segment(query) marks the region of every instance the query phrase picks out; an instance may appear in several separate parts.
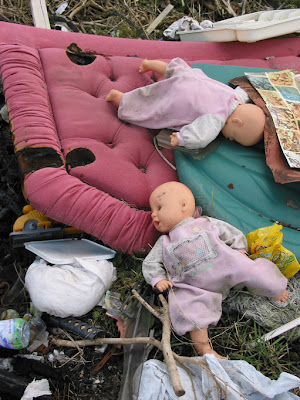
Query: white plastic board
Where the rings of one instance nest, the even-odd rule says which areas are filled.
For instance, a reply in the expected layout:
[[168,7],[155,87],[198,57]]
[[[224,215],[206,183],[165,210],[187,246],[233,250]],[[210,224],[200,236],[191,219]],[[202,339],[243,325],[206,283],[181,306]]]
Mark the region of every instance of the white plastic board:
[[86,239],[58,239],[56,240],[34,241],[24,243],[25,248],[50,263],[55,264],[71,264],[75,262],[76,258],[100,260],[113,258],[117,252],[106,247]]
[[45,0],[31,0],[30,3],[31,7],[31,11],[34,24],[35,27],[40,28],[49,29],[51,28],[47,11],[47,8]]
[[213,23],[213,28],[208,29],[177,32],[181,41],[192,42],[227,42],[232,41],[253,42],[274,37],[282,36],[300,31],[300,9],[289,9],[287,10],[282,10],[264,11],[247,14],[243,16],[236,17]]

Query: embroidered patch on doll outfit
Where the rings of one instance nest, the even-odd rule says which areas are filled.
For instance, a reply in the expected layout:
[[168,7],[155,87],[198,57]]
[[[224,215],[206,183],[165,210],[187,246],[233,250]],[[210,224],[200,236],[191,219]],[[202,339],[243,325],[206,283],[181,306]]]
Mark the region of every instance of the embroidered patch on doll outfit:
[[215,258],[217,255],[206,232],[202,231],[195,236],[189,237],[169,246],[168,246],[167,250],[169,254],[175,262],[174,269],[178,271],[178,269],[182,269],[187,270],[202,262],[212,258]]

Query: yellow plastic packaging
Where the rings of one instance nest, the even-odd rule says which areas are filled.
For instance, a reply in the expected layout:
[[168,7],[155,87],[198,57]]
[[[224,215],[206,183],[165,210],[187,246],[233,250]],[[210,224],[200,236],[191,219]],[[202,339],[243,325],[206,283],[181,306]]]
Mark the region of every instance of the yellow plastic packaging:
[[248,249],[251,259],[255,259],[260,257],[264,257],[270,260],[277,265],[280,270],[285,277],[289,278],[294,275],[300,270],[300,266],[294,254],[282,246],[282,241],[283,235],[281,231],[282,226],[278,224],[275,224],[271,226],[260,228],[251,232],[246,236],[248,243]]

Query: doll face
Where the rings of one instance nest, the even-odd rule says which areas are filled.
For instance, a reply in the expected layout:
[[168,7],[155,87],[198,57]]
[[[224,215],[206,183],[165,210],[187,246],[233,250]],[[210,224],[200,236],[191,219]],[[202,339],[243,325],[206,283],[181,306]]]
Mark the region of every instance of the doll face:
[[159,232],[166,233],[170,231],[173,227],[186,218],[193,216],[195,205],[193,195],[185,186],[178,182],[170,182],[160,186],[154,190],[150,197],[150,205],[152,212],[151,216],[155,227]]
[[180,220],[180,205],[179,201],[172,196],[165,190],[154,191],[150,198],[150,204],[152,212],[151,216],[155,227],[159,232],[166,233],[170,231]]

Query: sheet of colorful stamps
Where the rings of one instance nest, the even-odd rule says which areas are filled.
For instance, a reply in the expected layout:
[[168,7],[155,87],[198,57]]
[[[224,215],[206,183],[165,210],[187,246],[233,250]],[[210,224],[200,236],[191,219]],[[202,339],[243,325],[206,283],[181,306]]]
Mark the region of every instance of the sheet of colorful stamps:
[[290,167],[293,168],[300,168],[300,74],[296,74],[291,70],[282,70],[284,71],[253,73],[244,73],[259,93],[265,102],[268,109],[272,117],[276,130],[280,145]]

